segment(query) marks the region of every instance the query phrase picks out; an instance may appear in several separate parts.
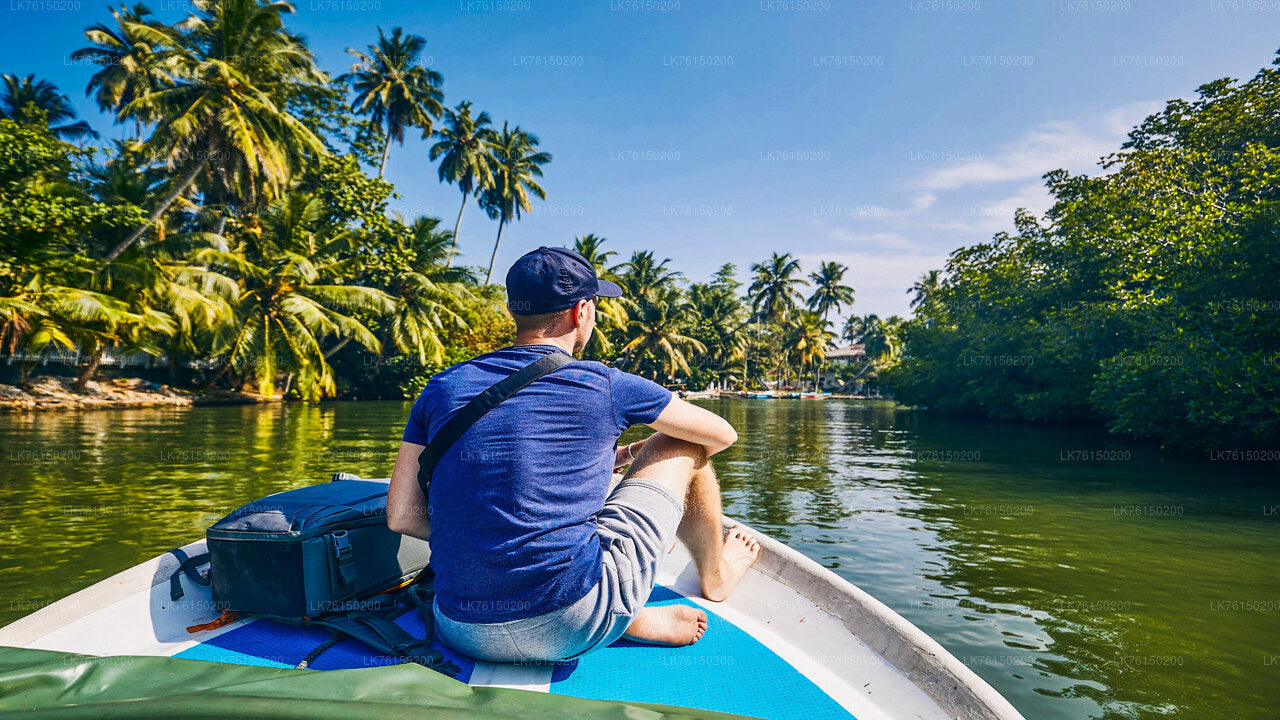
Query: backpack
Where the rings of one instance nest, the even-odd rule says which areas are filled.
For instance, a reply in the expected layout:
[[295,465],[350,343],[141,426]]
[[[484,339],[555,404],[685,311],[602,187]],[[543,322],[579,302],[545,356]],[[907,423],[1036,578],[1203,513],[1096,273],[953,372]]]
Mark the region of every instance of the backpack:
[[[189,559],[181,549],[172,550],[181,563],[171,578],[171,598],[176,601],[182,596],[181,575],[211,588],[214,604],[227,612],[250,613],[300,625],[321,626],[331,630],[331,637],[312,650],[297,667],[304,668],[345,637],[353,637],[383,653],[407,659],[453,677],[459,669],[431,647],[434,634],[432,574],[428,542],[390,531],[386,524],[388,483],[363,480],[352,474],[336,473],[331,482],[274,494],[240,507],[206,530],[208,553]],[[429,496],[431,474],[441,457],[458,438],[488,411],[540,377],[573,360],[570,354],[551,352],[481,392],[447,421],[420,454],[417,480],[425,498]],[[426,627],[425,639],[418,640],[393,621],[411,610],[419,614]],[[206,561],[210,567],[207,579],[196,571]]]

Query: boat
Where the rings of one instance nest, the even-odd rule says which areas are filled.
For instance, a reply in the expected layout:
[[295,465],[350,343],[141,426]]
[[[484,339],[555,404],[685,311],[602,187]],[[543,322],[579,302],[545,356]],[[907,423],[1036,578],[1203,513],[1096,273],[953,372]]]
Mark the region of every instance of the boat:
[[[17,688],[67,702],[110,689],[103,677],[145,677],[144,685],[169,672],[155,667],[162,657],[189,660],[172,673],[186,703],[211,715],[218,702],[231,702],[223,692],[191,693],[211,681],[198,668],[222,667],[237,677],[235,688],[251,687],[252,702],[238,689],[234,708],[244,712],[265,694],[285,699],[304,718],[305,701],[321,694],[341,706],[333,717],[364,716],[340,705],[377,698],[380,717],[418,716],[387,714],[387,703],[413,701],[413,712],[422,711],[423,697],[400,697],[386,686],[428,682],[442,703],[479,703],[496,717],[495,706],[531,708],[546,700],[523,693],[498,701],[484,687],[557,695],[566,703],[578,698],[642,706],[653,717],[707,717],[714,712],[773,719],[944,720],[1021,720],[1022,716],[1005,698],[929,636],[864,591],[782,543],[743,525],[759,539],[763,553],[731,598],[719,604],[699,598],[697,574],[684,547],[677,541],[665,558],[649,604],[685,603],[705,609],[710,627],[699,643],[675,649],[622,640],[569,662],[512,664],[477,661],[434,643],[460,670],[455,680],[381,654],[350,638],[314,658],[308,670],[291,669],[329,637],[323,629],[290,625],[263,618],[221,616],[206,587],[180,573],[177,555],[165,553],[62,599],[0,629],[0,646],[77,654],[48,661],[47,683],[32,683],[27,668],[18,673]],[[68,667],[114,660],[144,663],[132,676],[119,667],[67,673]],[[422,621],[411,613],[396,621],[421,638]],[[206,552],[203,538],[180,548],[190,558]],[[562,708],[543,717],[596,717],[585,711],[569,713]],[[0,697],[5,696],[4,649],[0,647]],[[271,717],[294,717],[279,701]],[[139,717],[143,705],[135,703],[125,716]],[[175,707],[170,697],[164,711],[147,717],[163,717]],[[333,683],[313,679],[329,670]]]

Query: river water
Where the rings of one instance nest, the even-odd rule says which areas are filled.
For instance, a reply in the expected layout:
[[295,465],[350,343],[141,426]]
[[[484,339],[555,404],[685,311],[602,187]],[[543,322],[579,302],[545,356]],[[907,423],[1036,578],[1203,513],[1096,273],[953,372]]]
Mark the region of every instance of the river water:
[[[1171,457],[1091,431],[947,420],[887,405],[849,401],[725,400],[701,403],[728,418],[739,431],[740,443],[716,457],[727,513],[793,546],[871,593],[931,635],[1005,695],[1031,720],[1098,718],[1275,718],[1280,703],[1280,461],[1232,463],[1209,457]],[[201,535],[204,528],[233,508],[263,495],[324,480],[337,469],[377,478],[388,475],[408,403],[363,403],[0,415],[0,623],[11,621],[80,588]]]

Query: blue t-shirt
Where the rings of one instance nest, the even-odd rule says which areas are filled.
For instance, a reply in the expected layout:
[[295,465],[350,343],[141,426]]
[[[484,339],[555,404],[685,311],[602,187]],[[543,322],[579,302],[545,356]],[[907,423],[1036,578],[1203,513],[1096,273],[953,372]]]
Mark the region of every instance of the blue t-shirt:
[[[560,609],[583,597],[601,578],[602,556],[595,519],[606,499],[619,435],[631,425],[651,423],[671,401],[672,393],[651,381],[590,361],[574,360],[529,385],[482,417],[446,452],[434,470],[428,501],[436,597],[442,613],[458,621],[492,623],[532,617]],[[432,378],[414,404],[402,439],[425,446],[445,422],[480,392],[547,353],[565,351],[549,344],[508,347],[452,366]]]

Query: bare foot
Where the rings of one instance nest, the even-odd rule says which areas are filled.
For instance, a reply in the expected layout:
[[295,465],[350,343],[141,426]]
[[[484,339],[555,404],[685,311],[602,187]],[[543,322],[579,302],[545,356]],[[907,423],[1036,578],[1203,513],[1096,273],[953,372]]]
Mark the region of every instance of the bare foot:
[[756,561],[760,553],[759,543],[751,536],[736,525],[725,538],[719,572],[705,574],[701,579],[703,597],[713,601],[722,601],[728,598],[745,575],[748,568]]
[[628,639],[674,646],[682,646],[692,644],[701,638],[707,627],[707,617],[705,612],[697,608],[681,604],[661,606],[648,606],[641,609],[624,634]]

